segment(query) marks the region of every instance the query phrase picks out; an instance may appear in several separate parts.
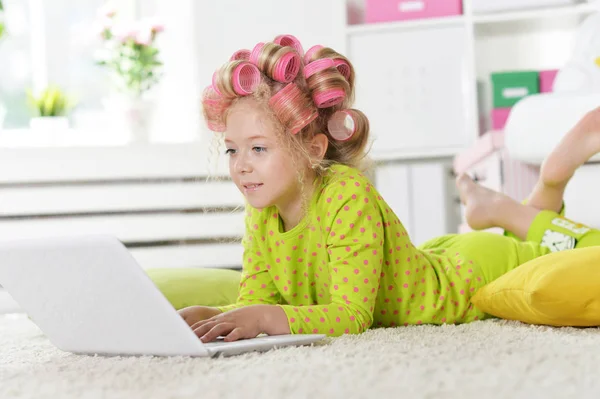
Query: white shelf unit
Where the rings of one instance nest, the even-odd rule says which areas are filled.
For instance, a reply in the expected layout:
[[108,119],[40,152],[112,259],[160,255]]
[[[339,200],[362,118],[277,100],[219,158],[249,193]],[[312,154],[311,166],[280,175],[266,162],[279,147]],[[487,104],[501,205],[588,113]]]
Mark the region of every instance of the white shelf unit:
[[[560,69],[570,57],[572,39],[580,22],[598,9],[599,5],[587,4],[495,13],[482,15],[473,13],[472,0],[463,0],[464,15],[450,17],[346,26],[347,56],[353,61],[357,72],[356,106],[368,115],[375,140],[371,154],[378,163],[376,178],[378,188],[404,224],[415,243],[420,244],[427,239],[457,231],[460,220],[460,209],[450,170],[453,157],[473,144],[481,132],[489,129],[489,115],[492,108],[490,74],[498,71]],[[364,0],[348,0],[349,4],[361,5]],[[443,98],[445,103],[435,102],[436,98]],[[446,78],[451,83],[441,83]]]
[[570,16],[586,16],[598,10],[598,5],[591,3],[584,3],[571,6],[566,6],[550,7],[538,9],[530,9],[518,11],[512,11],[493,13],[482,15],[474,15],[473,19],[476,24],[481,24],[498,23],[511,22],[529,20],[552,19]]
[[[498,71],[560,69],[566,62],[570,54],[572,41],[578,26],[587,16],[600,9],[600,2],[481,14],[474,14],[471,0],[463,0],[463,15],[431,19],[365,24],[346,25],[347,55],[355,64],[357,75],[357,108],[364,110],[370,117],[375,140],[372,153],[376,160],[401,160],[438,158],[442,156],[451,157],[474,142],[481,132],[489,129],[489,115],[492,108],[490,74]],[[348,6],[361,13],[362,0],[348,0]],[[443,98],[446,103],[436,102],[437,98]],[[442,60],[434,54],[444,54]],[[392,76],[393,70],[402,71]]]
[[402,30],[419,29],[434,27],[439,27],[449,25],[454,25],[463,24],[465,20],[464,16],[452,16],[448,17],[444,17],[432,19],[428,19],[408,21],[385,22],[373,24],[368,24],[348,25],[346,30],[347,34],[358,34],[388,31]]
[[384,163],[398,161],[406,162],[415,161],[426,160],[445,159],[453,157],[464,148],[457,147],[449,147],[447,148],[437,148],[414,150],[405,150],[401,149],[389,151],[381,151],[375,152],[371,158],[376,162],[380,163]]

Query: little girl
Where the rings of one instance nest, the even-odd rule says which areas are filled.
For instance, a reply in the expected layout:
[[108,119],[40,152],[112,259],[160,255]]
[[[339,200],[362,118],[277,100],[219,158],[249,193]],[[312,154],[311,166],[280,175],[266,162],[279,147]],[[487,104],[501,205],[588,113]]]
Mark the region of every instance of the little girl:
[[283,34],[270,42],[257,44],[252,50],[240,50],[218,71],[203,96],[204,117],[211,130],[224,133],[231,177],[247,201],[244,244],[243,272],[236,304],[218,308],[196,306],[180,310],[180,314],[205,343],[223,335],[226,341],[255,337],[262,332],[271,335],[284,334],[320,333],[332,336],[360,333],[369,328],[426,324],[465,323],[490,317],[471,305],[470,299],[479,288],[525,262],[548,253],[555,248],[561,249],[600,244],[600,232],[570,222],[560,216],[564,187],[576,168],[600,150],[599,111],[590,114],[568,134],[544,166],[539,184],[526,206],[478,187],[465,176],[457,180],[469,223],[478,229],[499,225],[527,242],[484,232],[443,236],[415,248],[401,222],[366,176],[359,169],[365,157],[370,125],[364,114],[352,107],[355,75],[351,61],[328,47],[314,46],[305,53],[297,38]]

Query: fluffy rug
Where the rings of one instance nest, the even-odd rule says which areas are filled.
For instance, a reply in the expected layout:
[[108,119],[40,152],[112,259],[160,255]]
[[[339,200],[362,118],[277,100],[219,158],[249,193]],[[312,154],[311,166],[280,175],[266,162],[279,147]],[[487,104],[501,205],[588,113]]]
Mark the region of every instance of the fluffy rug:
[[192,358],[118,357],[80,356],[62,352],[54,347],[34,324],[22,316],[0,316],[0,398],[145,398],[373,398],[597,398],[600,389],[600,329],[584,329],[535,327],[513,322],[494,320],[458,326],[427,326],[372,330],[360,336],[348,336],[332,339],[312,347],[285,348],[264,353],[217,359]]

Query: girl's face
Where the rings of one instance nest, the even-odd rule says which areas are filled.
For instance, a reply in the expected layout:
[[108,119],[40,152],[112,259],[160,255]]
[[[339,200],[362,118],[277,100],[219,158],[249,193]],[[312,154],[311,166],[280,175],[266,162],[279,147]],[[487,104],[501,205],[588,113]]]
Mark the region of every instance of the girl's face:
[[260,107],[254,99],[249,98],[238,102],[230,110],[227,119],[227,130],[225,134],[225,143],[229,160],[230,175],[238,188],[243,194],[251,206],[260,209],[275,205],[282,214],[293,209],[300,209],[302,202],[302,192],[297,167],[305,167],[310,170],[307,163],[294,162],[288,150],[282,147],[277,137],[275,126],[269,116]]

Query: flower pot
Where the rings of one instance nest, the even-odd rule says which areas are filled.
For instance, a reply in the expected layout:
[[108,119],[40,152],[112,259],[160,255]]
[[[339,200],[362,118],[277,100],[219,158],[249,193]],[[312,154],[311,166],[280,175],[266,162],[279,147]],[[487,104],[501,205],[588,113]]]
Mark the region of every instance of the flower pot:
[[137,97],[119,96],[115,96],[104,100],[104,104],[105,108],[118,128],[128,135],[130,143],[135,144],[146,144],[150,142],[150,130],[152,114],[155,108],[152,100]]
[[35,117],[30,119],[30,129],[38,133],[49,134],[55,134],[64,133],[68,131],[69,127],[69,121],[67,117]]

